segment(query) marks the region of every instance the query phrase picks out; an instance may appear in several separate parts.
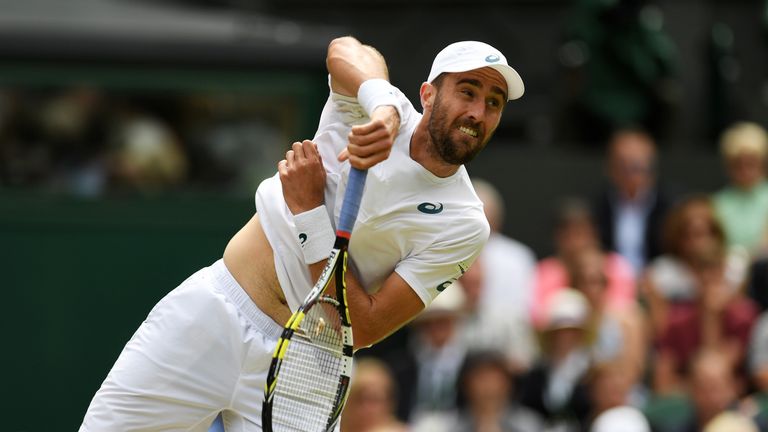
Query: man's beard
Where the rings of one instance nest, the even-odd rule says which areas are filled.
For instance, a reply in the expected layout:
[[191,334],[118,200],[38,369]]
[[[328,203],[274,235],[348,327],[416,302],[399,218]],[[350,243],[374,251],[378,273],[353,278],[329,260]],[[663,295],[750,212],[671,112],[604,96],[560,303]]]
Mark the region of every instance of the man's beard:
[[[449,164],[456,165],[461,165],[470,162],[485,146],[487,139],[484,140],[484,132],[480,125],[468,121],[455,125],[445,125],[448,123],[446,111],[442,107],[442,102],[439,91],[436,97],[428,124],[428,131],[433,144],[430,152]],[[478,135],[477,140],[481,142],[474,147],[469,143],[459,141],[452,138],[451,134],[454,130],[458,130],[458,126],[465,126],[478,131]]]

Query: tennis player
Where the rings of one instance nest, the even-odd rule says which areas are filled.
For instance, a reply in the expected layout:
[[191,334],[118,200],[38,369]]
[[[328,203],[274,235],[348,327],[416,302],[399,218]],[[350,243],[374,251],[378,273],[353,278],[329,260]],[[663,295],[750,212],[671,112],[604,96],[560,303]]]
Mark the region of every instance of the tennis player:
[[472,264],[489,236],[489,228],[464,166],[485,147],[498,125],[506,103],[523,95],[523,81],[498,50],[482,42],[465,41],[450,45],[437,54],[426,82],[420,86],[421,115],[401,92],[389,83],[385,59],[374,49],[348,36],[331,41],[327,56],[330,91],[314,140],[295,143],[278,166],[278,174],[262,182],[255,195],[257,214],[230,240],[222,259],[194,274],[159,302],[125,347],[90,404],[80,431],[177,430],[206,430],[220,411],[227,431],[259,431],[264,381],[281,328],[311,288],[333,246],[334,232],[350,166],[369,170],[366,187],[350,247],[352,273],[346,282],[356,348],[372,345],[412,319]]

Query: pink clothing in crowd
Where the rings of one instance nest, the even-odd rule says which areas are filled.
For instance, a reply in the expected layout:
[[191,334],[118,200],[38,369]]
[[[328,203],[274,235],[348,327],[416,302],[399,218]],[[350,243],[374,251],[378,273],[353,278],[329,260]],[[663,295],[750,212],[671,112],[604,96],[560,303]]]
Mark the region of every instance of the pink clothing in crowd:
[[[539,328],[544,324],[546,307],[551,295],[563,288],[572,286],[566,267],[559,258],[549,257],[538,262],[536,270],[536,284],[534,292],[531,315],[533,323]],[[605,261],[605,272],[607,279],[607,307],[614,309],[622,309],[636,300],[636,284],[634,272],[629,262],[617,253],[607,253]]]

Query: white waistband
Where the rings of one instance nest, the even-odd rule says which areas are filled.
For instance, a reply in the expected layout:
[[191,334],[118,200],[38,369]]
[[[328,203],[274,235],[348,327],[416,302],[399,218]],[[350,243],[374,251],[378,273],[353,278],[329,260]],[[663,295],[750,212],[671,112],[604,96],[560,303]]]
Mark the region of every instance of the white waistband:
[[233,302],[244,315],[266,335],[273,339],[277,339],[280,335],[283,329],[280,325],[258,308],[245,291],[234,278],[225,265],[222,258],[210,266],[210,268],[223,293]]

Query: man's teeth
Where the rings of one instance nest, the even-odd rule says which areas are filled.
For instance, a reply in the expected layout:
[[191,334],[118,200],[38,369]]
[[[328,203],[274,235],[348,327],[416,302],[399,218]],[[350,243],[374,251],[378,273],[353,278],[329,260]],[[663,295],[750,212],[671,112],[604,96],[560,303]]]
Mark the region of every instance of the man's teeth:
[[477,137],[477,131],[468,127],[460,126],[459,129],[460,131],[473,137]]

